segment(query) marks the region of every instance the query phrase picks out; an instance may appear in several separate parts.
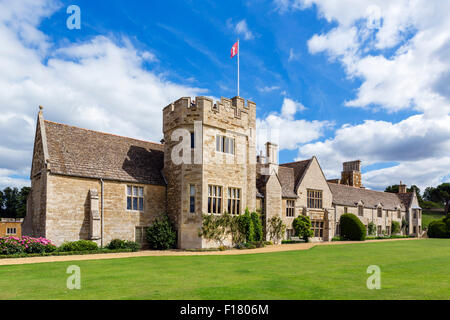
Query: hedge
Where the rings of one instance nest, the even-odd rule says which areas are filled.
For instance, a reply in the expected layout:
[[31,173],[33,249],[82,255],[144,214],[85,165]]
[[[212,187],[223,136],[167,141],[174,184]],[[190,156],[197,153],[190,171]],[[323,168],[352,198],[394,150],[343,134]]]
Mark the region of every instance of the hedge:
[[343,214],[340,218],[340,225],[341,237],[346,240],[359,241],[364,241],[366,237],[366,228],[357,216],[348,212],[347,214]]

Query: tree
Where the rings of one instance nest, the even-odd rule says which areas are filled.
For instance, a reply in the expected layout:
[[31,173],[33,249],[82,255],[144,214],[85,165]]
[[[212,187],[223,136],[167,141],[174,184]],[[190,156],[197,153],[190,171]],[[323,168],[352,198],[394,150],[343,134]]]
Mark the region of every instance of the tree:
[[450,205],[450,183],[443,183],[436,187],[428,187],[425,189],[424,196],[425,200],[436,202],[442,204],[444,207],[444,214],[445,214],[449,213]]
[[[415,191],[418,199],[419,204],[420,206],[423,202],[423,199],[421,195],[421,191],[420,188],[415,185],[413,185],[409,188],[407,188],[407,192],[411,192]],[[397,184],[393,185],[392,185],[385,188],[385,192],[394,193],[398,193],[399,191],[399,185]]]
[[279,216],[274,216],[269,219],[268,224],[268,231],[269,239],[273,239],[274,243],[279,243],[279,241],[283,238],[285,233],[286,227],[282,220]]
[[27,198],[32,188],[27,187],[23,187],[20,191],[16,188],[7,187],[3,191],[0,191],[0,217],[9,218],[21,218],[25,217],[26,213],[27,203]]
[[19,196],[19,192],[17,188],[12,188],[8,187],[3,190],[3,202],[4,210],[2,216],[2,217],[7,218],[16,218],[17,214],[17,209],[20,205],[18,198]]
[[311,229],[311,223],[310,218],[306,216],[301,215],[294,219],[293,224],[296,236],[303,238],[305,242],[309,242],[309,238],[313,236],[313,232]]

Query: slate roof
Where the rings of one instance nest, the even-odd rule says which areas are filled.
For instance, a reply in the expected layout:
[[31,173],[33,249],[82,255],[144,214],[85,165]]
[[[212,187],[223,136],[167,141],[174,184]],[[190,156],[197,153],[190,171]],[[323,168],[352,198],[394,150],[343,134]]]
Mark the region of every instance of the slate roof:
[[295,187],[294,169],[290,167],[286,167],[280,166],[278,168],[278,178],[279,178],[282,190],[282,197],[287,198],[297,198],[297,196],[295,192],[294,193]]
[[398,194],[398,196],[401,201],[404,205],[405,207],[409,207],[411,204],[413,198],[413,194],[412,192],[408,192],[406,193]]
[[280,167],[286,167],[291,168],[293,169],[294,177],[294,186],[293,191],[298,184],[303,175],[312,159],[308,159],[306,160],[282,164],[280,164]]
[[384,209],[390,210],[394,210],[402,204],[408,207],[402,199],[405,196],[395,193],[383,192],[359,188],[333,183],[328,183],[332,193],[333,197],[333,203],[335,204],[351,206],[356,206],[360,200],[364,203],[364,207],[369,208],[375,208],[380,202]]
[[159,144],[80,128],[44,120],[45,125],[51,173],[58,174],[92,178],[101,178],[110,180],[157,185],[166,185],[162,172],[164,161],[163,145]]

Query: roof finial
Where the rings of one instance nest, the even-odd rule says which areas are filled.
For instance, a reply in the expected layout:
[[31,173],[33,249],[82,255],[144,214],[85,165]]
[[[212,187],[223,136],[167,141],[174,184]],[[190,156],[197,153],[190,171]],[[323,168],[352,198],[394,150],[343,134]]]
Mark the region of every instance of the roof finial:
[[41,105],[40,104],[39,108],[41,111],[45,108]]

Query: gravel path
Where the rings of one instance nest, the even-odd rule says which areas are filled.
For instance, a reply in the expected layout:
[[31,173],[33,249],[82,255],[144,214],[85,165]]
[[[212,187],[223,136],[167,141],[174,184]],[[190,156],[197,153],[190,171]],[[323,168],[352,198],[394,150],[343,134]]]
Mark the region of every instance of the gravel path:
[[417,240],[417,238],[400,238],[398,239],[377,240],[357,241],[335,242],[299,243],[297,244],[271,245],[262,248],[241,250],[235,249],[223,251],[215,251],[195,252],[179,250],[172,250],[162,251],[148,250],[136,252],[96,254],[86,255],[58,256],[35,257],[25,258],[0,259],[0,266],[5,265],[15,265],[39,263],[73,261],[95,260],[110,259],[155,256],[188,256],[227,255],[253,254],[260,253],[276,252],[302,250],[307,250],[315,246],[330,245],[334,245],[357,244],[375,242],[380,243],[388,241],[400,241]]

